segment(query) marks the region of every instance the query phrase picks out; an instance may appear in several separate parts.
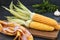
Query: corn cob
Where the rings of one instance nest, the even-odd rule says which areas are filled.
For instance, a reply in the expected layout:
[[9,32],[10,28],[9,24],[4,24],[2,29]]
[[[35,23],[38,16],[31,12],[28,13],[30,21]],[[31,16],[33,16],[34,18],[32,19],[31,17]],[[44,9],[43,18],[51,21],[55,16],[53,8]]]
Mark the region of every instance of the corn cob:
[[21,5],[17,7],[23,8],[22,9],[27,11],[29,14],[30,12],[30,16],[32,19],[32,20],[42,23],[55,27],[55,29],[59,29],[59,27],[57,21],[51,18],[40,15],[35,13],[35,15],[31,16],[33,14],[31,11],[28,11],[28,8],[25,7],[22,3],[18,1],[18,4]]
[[[43,15],[35,14],[33,15],[32,20],[37,21],[37,22],[40,22],[48,25],[55,26],[59,24],[56,22],[56,20],[41,15]],[[18,0],[18,3],[20,6],[17,7],[15,6],[14,5],[15,9],[17,9],[18,10],[19,9],[20,10],[20,12],[24,12],[24,11],[29,13],[28,14],[30,14],[30,17],[29,18],[31,17],[31,14],[34,14],[30,11],[21,2],[19,2],[19,0]],[[28,18],[23,16],[19,15],[20,13],[17,12],[13,10],[10,10],[13,4],[12,1],[10,5],[10,9],[6,8],[6,7],[2,7],[9,11],[15,16],[24,20],[28,20]],[[23,10],[20,10],[22,8]],[[20,9],[18,7],[20,7]],[[22,15],[23,13],[21,13]],[[23,8],[22,7],[23,7]],[[25,11],[26,10],[26,11]],[[17,13],[18,13],[18,14]],[[27,18],[27,19],[26,18]]]
[[36,14],[34,14],[32,18],[32,20],[42,23],[55,27],[57,30],[58,25],[57,21],[53,19],[42,15]]
[[[33,13],[20,2],[19,2],[19,0],[18,0],[18,4],[20,5],[18,7],[22,8],[23,10],[26,10],[28,13],[30,13],[30,16],[32,18],[32,20],[37,21],[37,22],[43,23],[54,27],[55,29],[59,29],[59,27],[58,24],[56,20],[52,19],[52,18],[46,17],[35,13],[35,15],[32,15]],[[32,15],[32,16],[31,16]]]
[[29,26],[31,28],[40,30],[47,31],[53,31],[54,29],[55,28],[44,24],[32,21]]
[[[56,20],[37,14],[32,15],[33,13],[25,7],[24,5],[18,2],[19,6],[17,7],[14,6],[15,9],[17,9],[17,10],[13,10],[13,8],[11,9],[12,6],[12,2],[10,6],[10,9],[6,8],[6,7],[2,7],[4,8],[13,14],[14,16],[17,17],[17,19],[20,18],[26,21],[26,20],[29,20],[31,18],[32,20],[39,22],[45,25],[46,24],[46,25],[49,25],[51,27],[51,26],[54,27],[55,29],[59,29],[59,26],[58,23],[56,22]],[[28,14],[29,15],[29,17],[25,17],[18,14],[23,14],[24,12],[26,12],[26,14]],[[20,9],[18,7],[20,7]],[[19,11],[18,13],[17,11]],[[39,28],[38,30],[40,30]],[[12,20],[12,21],[14,21]],[[19,10],[18,10],[19,9]],[[23,10],[22,10],[23,9]],[[19,11],[20,10],[20,11]],[[32,16],[31,16],[32,15]]]
[[[22,21],[22,25],[24,25],[28,28],[31,28],[39,30],[49,31],[53,31],[54,29],[55,28],[48,25],[41,23],[30,20],[26,21],[25,23],[23,22]],[[11,21],[21,24],[21,21],[18,21],[21,19],[17,20],[17,22],[12,19],[7,21],[13,22]],[[8,17],[8,19],[9,19],[9,18]]]

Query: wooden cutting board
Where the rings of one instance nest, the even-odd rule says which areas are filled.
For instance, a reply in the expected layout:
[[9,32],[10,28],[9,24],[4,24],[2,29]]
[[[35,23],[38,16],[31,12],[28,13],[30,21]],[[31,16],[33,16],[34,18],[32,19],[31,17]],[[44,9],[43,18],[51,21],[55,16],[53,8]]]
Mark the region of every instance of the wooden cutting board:
[[33,36],[45,38],[50,39],[56,39],[58,36],[59,31],[48,32],[35,30],[36,29],[28,29],[32,34]]

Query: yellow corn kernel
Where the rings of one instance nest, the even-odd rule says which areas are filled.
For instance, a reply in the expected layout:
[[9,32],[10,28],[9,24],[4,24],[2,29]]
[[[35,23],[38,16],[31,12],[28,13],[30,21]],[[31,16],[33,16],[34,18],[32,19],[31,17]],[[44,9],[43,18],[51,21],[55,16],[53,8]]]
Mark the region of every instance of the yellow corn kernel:
[[54,27],[46,25],[47,24],[43,24],[38,22],[32,21],[29,26],[31,28],[44,31],[53,31],[54,29]]
[[42,15],[36,14],[34,14],[32,18],[32,20],[42,23],[52,26],[54,26],[58,25],[57,21],[53,19]]

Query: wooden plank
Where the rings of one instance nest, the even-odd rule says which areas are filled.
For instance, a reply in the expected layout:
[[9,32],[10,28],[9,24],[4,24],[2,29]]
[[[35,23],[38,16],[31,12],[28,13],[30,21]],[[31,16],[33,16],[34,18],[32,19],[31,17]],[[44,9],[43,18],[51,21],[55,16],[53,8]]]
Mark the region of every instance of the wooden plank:
[[56,31],[50,32],[40,31],[33,29],[28,29],[32,34],[33,35],[37,37],[40,37],[50,39],[56,39],[58,35],[59,31],[58,30]]

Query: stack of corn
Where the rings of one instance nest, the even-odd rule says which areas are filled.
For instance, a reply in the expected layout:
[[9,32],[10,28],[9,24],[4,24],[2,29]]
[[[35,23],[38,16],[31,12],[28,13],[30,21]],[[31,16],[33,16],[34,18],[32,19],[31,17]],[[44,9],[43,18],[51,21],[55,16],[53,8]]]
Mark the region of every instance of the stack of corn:
[[[31,28],[39,30],[47,31],[60,30],[60,27],[56,20],[53,19],[39,14],[33,13],[28,9],[18,0],[18,5],[17,3],[18,7],[13,4],[13,2],[11,2],[10,7],[10,9],[9,9],[5,7],[2,8],[4,8],[10,12],[10,13],[14,15],[14,17],[13,18],[8,16],[7,19],[9,20],[7,21],[19,23],[22,25],[24,25],[28,27],[29,28]],[[14,8],[13,9],[13,7],[14,7]],[[18,19],[18,20],[17,21],[17,19]],[[22,21],[21,22],[21,20],[22,20]]]

